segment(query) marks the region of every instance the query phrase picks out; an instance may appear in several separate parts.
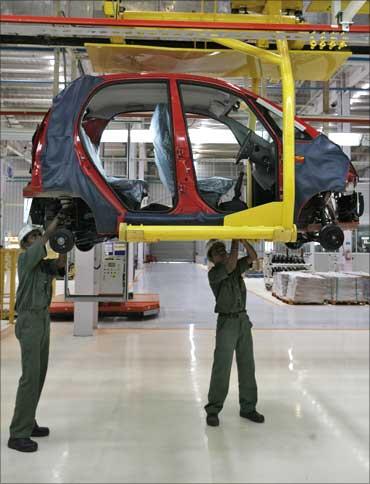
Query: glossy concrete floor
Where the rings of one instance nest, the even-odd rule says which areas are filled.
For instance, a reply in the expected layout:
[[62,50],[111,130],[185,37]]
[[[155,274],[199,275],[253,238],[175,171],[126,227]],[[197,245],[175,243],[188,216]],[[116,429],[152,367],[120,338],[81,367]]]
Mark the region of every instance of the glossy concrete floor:
[[[144,272],[135,285],[135,292],[160,292],[161,310],[159,317],[138,322],[120,320],[118,324],[123,327],[164,328],[186,328],[191,322],[197,328],[214,328],[215,323],[214,306],[214,298],[207,281],[207,272],[203,266],[186,263],[159,263],[146,266]],[[362,306],[332,305],[293,305],[285,304],[265,292],[268,299],[255,295],[263,293],[263,280],[250,279],[246,278],[246,283],[249,288],[247,301],[248,313],[256,328],[275,329],[303,328],[308,329],[329,328],[338,329],[369,328],[369,305]],[[104,324],[108,327],[110,321],[106,320]],[[255,291],[259,281],[261,286]],[[112,321],[113,325],[119,321]]]
[[[50,366],[44,392],[39,407],[38,422],[51,427],[51,436],[39,440],[39,452],[29,455],[21,454],[7,448],[8,428],[12,413],[20,365],[18,343],[12,333],[1,340],[1,482],[8,483],[181,483],[237,482],[264,483],[360,483],[369,481],[369,333],[347,314],[346,330],[344,316],[337,313],[344,307],[334,307],[337,316],[320,323],[316,329],[300,329],[299,313],[282,328],[272,328],[268,320],[274,310],[266,309],[266,328],[260,327],[255,315],[254,341],[259,391],[259,410],[265,414],[266,422],[262,425],[244,421],[238,416],[236,368],[234,364],[229,393],[218,429],[205,426],[203,406],[206,402],[214,342],[214,316],[205,309],[202,295],[194,296],[193,305],[189,293],[173,290],[173,285],[189,289],[189,270],[193,276],[193,287],[198,288],[196,279],[207,275],[182,264],[177,280],[166,265],[152,268],[141,280],[140,284],[157,277],[156,270],[167,272],[170,287],[158,284],[167,304],[162,313],[163,328],[99,328],[92,337],[78,338],[72,336],[72,323],[53,323]],[[177,317],[170,328],[171,314]],[[185,309],[181,323],[181,303]],[[306,306],[298,311],[308,311]]]

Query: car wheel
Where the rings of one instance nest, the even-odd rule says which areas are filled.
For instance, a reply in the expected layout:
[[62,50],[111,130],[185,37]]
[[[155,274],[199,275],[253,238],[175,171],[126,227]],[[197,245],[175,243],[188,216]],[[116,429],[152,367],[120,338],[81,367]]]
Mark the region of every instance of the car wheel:
[[330,251],[336,250],[342,246],[344,241],[344,234],[342,230],[339,226],[333,224],[329,224],[322,227],[319,233],[319,241],[323,248]]
[[64,228],[60,228],[53,232],[49,240],[50,247],[56,252],[59,253],[64,254],[68,252],[73,248],[74,244],[74,238],[73,233],[69,230]]
[[285,243],[285,244],[288,249],[295,250],[299,249],[303,246],[305,242],[303,241],[299,241],[295,242],[289,242]]
[[77,249],[83,252],[87,252],[91,250],[94,247],[94,243],[92,242],[88,242],[80,243],[76,242],[76,245]]

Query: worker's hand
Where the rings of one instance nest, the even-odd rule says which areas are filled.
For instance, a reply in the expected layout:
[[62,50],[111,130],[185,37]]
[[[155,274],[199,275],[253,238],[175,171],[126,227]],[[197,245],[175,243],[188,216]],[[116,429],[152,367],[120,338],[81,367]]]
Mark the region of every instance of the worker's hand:
[[56,217],[58,224],[63,224],[65,221],[67,217],[67,216],[66,212],[62,209],[57,213]]
[[58,219],[58,223],[61,224],[66,223],[66,221],[70,216],[71,214],[69,205],[63,205],[62,207],[57,214],[56,218]]
[[253,239],[242,239],[241,242],[244,246],[249,245],[251,245],[255,242],[257,241]]

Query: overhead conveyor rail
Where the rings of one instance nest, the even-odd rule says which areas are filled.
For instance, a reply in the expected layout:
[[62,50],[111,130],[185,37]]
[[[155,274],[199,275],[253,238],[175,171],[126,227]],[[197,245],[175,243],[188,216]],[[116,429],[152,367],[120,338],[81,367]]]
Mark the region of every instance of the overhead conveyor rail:
[[116,36],[135,39],[162,40],[182,40],[211,41],[217,38],[224,38],[251,41],[267,38],[273,42],[281,39],[290,40],[313,41],[319,42],[322,34],[337,34],[338,45],[341,40],[353,46],[369,46],[370,25],[350,25],[348,32],[340,26],[332,25],[298,23],[279,23],[271,21],[271,15],[267,24],[263,15],[260,22],[250,22],[248,16],[229,14],[185,14],[178,15],[174,13],[168,14],[158,13],[152,18],[140,16],[139,12],[128,12],[123,19],[31,16],[11,15],[0,15],[1,37],[12,36],[22,36],[58,38],[110,38]]
[[[141,39],[150,42],[154,40],[189,41],[213,42],[219,45],[221,49],[230,49],[248,55],[276,66],[280,74],[283,98],[283,154],[282,199],[225,216],[223,226],[212,227],[208,226],[136,225],[120,224],[120,239],[125,241],[200,240],[215,237],[227,239],[233,238],[262,239],[289,242],[295,242],[297,235],[297,229],[294,223],[295,179],[294,117],[295,111],[295,92],[289,41],[301,41],[313,49],[330,37],[339,50],[349,45],[368,46],[370,29],[368,25],[352,25],[346,30],[343,26],[299,23],[293,16],[270,15],[252,16],[248,15],[228,14],[141,12],[125,12],[121,19],[111,19],[2,15],[0,19],[3,37],[13,39],[29,37],[35,42],[46,37],[51,42],[58,40],[60,46],[68,38],[86,42],[86,39],[94,38],[94,42],[112,38],[133,39]],[[273,50],[261,48],[259,39],[274,44]]]

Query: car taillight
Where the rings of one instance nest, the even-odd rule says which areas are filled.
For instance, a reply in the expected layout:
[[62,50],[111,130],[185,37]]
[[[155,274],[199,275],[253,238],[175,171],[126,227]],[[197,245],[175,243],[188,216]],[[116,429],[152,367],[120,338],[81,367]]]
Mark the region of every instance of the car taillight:
[[353,192],[358,182],[359,177],[352,163],[350,163],[349,169],[346,180],[346,184],[345,191],[348,192]]
[[353,193],[355,190],[355,185],[354,181],[349,181],[347,180],[344,191],[347,193]]

